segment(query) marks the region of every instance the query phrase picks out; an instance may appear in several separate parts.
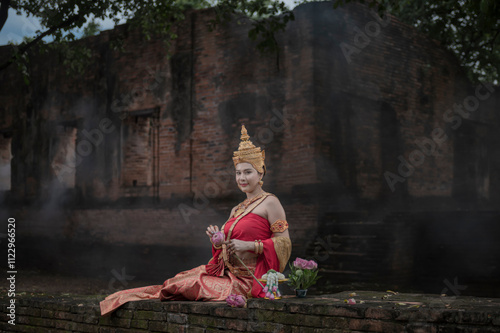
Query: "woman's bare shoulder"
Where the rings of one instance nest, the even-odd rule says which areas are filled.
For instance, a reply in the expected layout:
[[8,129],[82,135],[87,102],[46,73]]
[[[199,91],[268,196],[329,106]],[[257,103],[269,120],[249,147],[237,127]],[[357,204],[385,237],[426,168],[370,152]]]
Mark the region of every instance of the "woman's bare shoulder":
[[278,219],[285,219],[286,217],[284,209],[280,201],[276,196],[272,195],[273,196],[270,196],[265,200],[266,204],[266,209],[269,222],[271,223]]
[[281,206],[281,203],[277,196],[276,196],[273,194],[267,197],[265,201],[268,205],[274,205]]

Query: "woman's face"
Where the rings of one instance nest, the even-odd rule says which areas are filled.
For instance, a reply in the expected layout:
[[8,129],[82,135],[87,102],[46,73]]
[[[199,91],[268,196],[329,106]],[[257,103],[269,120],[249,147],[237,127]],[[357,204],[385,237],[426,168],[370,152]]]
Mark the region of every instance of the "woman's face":
[[252,192],[260,186],[258,183],[261,179],[261,175],[257,171],[250,163],[240,163],[236,165],[236,181],[241,191],[248,193]]

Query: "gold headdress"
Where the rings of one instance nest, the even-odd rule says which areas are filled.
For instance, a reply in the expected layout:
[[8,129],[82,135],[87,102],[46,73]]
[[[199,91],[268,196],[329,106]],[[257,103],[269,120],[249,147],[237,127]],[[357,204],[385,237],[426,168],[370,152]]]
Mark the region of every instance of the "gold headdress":
[[265,151],[261,151],[261,147],[257,147],[248,139],[250,138],[244,125],[242,125],[241,134],[241,141],[238,150],[234,152],[233,162],[235,166],[239,163],[249,163],[260,173],[265,174],[265,166],[264,162],[265,156]]

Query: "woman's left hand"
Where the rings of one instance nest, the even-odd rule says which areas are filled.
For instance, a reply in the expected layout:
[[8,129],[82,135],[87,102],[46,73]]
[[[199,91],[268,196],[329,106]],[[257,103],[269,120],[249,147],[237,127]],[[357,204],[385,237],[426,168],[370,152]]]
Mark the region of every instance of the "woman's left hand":
[[229,253],[231,254],[237,252],[246,251],[250,250],[248,244],[251,243],[253,244],[253,242],[249,242],[236,239],[231,239],[228,241],[223,242],[226,244],[228,252]]

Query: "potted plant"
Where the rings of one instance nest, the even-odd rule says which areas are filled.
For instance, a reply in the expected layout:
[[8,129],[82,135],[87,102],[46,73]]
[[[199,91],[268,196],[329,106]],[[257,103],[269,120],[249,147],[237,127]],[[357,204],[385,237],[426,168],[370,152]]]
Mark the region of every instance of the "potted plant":
[[317,263],[313,260],[308,260],[302,259],[297,257],[292,266],[290,265],[291,272],[288,277],[288,284],[294,288],[296,293],[296,297],[306,297],[307,289],[316,283],[316,281],[321,277],[317,276],[318,272],[318,267]]

